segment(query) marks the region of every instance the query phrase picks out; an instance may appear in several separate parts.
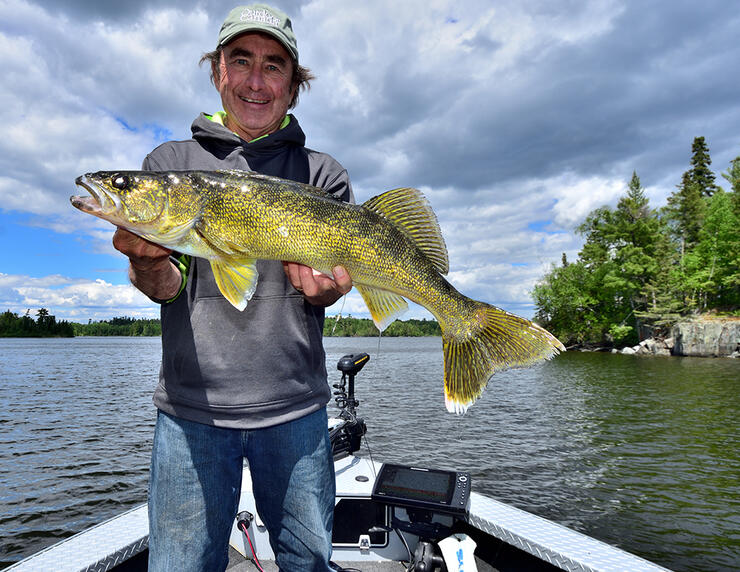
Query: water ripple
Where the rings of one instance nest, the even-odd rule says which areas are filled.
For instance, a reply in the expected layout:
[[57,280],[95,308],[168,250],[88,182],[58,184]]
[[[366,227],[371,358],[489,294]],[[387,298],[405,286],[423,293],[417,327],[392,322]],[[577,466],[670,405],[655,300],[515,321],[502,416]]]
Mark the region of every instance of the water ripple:
[[[674,358],[662,359],[596,354],[567,353],[543,365],[496,374],[480,401],[462,418],[447,414],[443,406],[441,344],[439,339],[383,339],[377,353],[378,339],[332,339],[327,339],[327,367],[333,384],[337,379],[336,362],[344,353],[369,352],[372,359],[356,379],[360,410],[369,427],[368,442],[374,456],[386,461],[469,470],[476,490],[627,549],[677,571],[740,569],[740,453],[738,448],[740,397],[740,360]],[[145,500],[150,448],[155,411],[150,399],[156,383],[161,347],[157,338],[76,338],[72,340],[0,340],[0,425],[0,568]]]

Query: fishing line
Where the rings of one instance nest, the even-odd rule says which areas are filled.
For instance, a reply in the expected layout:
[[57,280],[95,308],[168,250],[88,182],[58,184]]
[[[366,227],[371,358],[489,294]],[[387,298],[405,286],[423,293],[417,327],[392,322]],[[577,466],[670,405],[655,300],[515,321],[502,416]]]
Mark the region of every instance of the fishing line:
[[342,302],[341,307],[338,314],[337,315],[332,328],[331,333],[332,337],[334,335],[337,325],[342,316],[342,314],[346,299],[346,294],[342,296]]
[[456,415],[453,421],[455,423],[457,431],[456,441],[460,444],[462,444],[465,442],[465,438],[463,435],[464,430],[466,429],[467,424],[465,421],[465,417],[470,418],[471,414],[469,410],[465,414],[461,415]]
[[375,463],[373,459],[371,450],[368,437],[367,438],[367,431],[363,436],[363,437],[368,454],[370,459],[370,463],[374,478],[377,480],[377,474],[375,466]]

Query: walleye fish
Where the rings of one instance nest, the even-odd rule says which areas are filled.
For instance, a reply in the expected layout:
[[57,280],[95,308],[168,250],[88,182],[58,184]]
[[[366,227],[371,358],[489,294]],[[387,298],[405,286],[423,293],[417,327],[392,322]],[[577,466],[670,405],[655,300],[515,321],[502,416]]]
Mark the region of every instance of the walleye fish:
[[406,297],[429,310],[441,325],[443,343],[445,405],[450,412],[463,413],[481,394],[492,374],[507,367],[527,366],[565,350],[561,343],[547,331],[529,321],[498,308],[462,295],[443,277],[448,271],[448,255],[437,219],[425,197],[417,189],[401,188],[382,193],[360,205],[347,204],[316,187],[245,171],[93,172],[77,178],[76,184],[87,189],[91,197],[73,196],[70,200],[75,207],[175,251],[210,260],[215,278],[224,297],[237,309],[244,310],[257,285],[256,259],[268,259],[302,263],[328,275],[336,265],[346,268],[381,332],[407,308]]

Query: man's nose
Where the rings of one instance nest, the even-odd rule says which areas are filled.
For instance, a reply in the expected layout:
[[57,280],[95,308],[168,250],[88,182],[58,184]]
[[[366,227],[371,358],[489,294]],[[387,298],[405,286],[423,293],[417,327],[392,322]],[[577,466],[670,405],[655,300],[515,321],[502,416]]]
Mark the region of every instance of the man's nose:
[[265,84],[263,71],[259,68],[252,68],[247,77],[247,85],[252,89],[257,90],[263,87]]

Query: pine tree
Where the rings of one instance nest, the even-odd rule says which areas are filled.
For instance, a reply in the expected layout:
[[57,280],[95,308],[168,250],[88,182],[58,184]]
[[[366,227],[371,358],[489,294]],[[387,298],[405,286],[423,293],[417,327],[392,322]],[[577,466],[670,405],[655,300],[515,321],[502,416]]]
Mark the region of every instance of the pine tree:
[[698,185],[702,196],[711,197],[717,189],[715,182],[715,176],[710,169],[711,161],[708,147],[703,136],[694,138],[692,146],[692,155],[691,162],[692,168],[690,172],[692,182]]
[[700,230],[702,226],[705,214],[705,204],[702,198],[701,188],[692,178],[691,171],[687,171],[683,175],[681,184],[677,186],[678,190],[668,197],[668,203],[664,213],[670,222],[681,253],[698,241]]
[[605,338],[611,337],[616,341],[637,341],[641,325],[639,313],[647,308],[649,301],[647,286],[653,282],[660,268],[657,246],[660,236],[665,230],[657,215],[650,207],[638,176],[633,172],[626,195],[621,197],[615,210],[605,207],[594,210],[576,230],[587,238],[579,256],[594,285],[590,295],[599,302],[592,305],[602,327],[600,334]]

